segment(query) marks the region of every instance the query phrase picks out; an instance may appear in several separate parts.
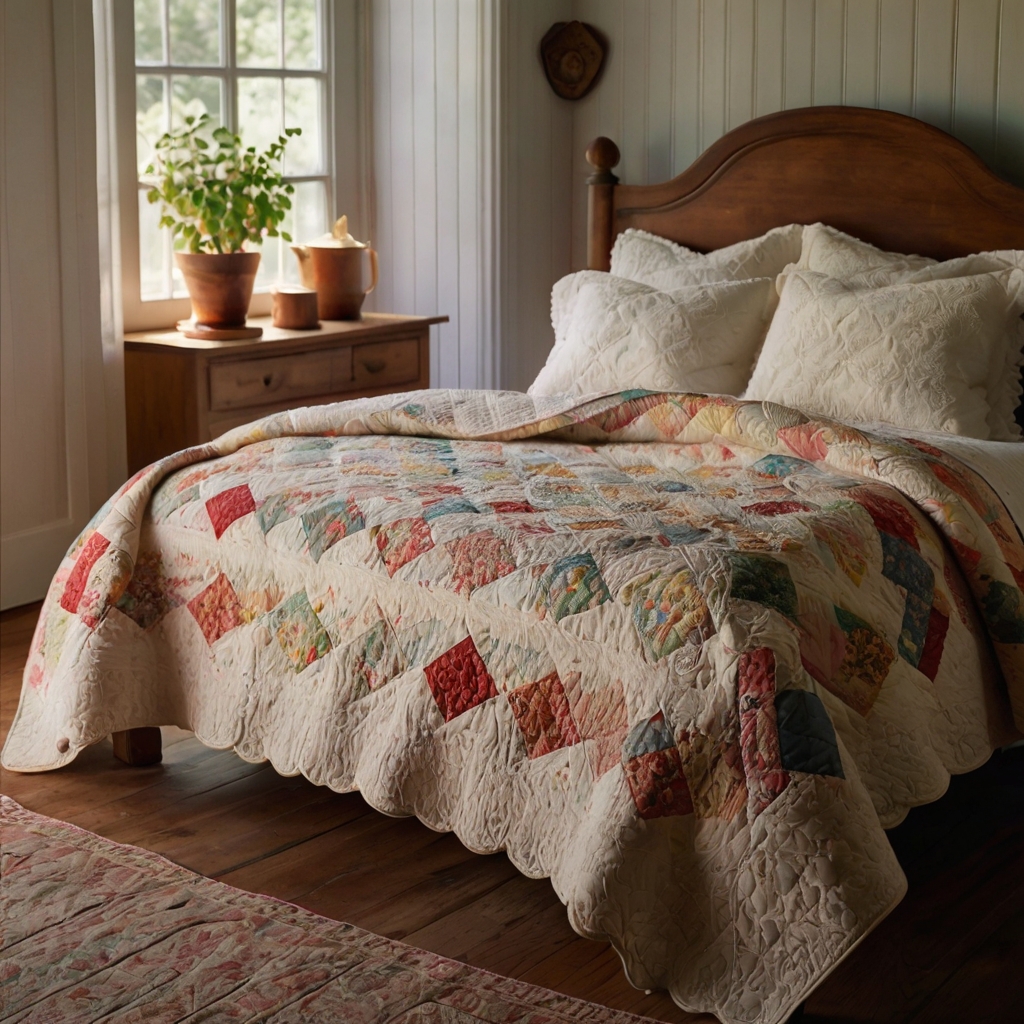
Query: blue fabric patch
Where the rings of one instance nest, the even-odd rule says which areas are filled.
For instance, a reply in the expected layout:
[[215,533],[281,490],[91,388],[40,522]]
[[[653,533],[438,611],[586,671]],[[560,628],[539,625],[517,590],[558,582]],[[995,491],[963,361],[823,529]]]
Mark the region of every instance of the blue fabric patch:
[[661,533],[672,545],[681,544],[685,545],[695,543],[708,535],[709,531],[691,526],[687,524],[669,525],[661,523],[660,527]]
[[308,541],[310,553],[314,560],[318,562],[321,556],[343,538],[364,529],[365,523],[362,515],[355,503],[350,500],[331,501],[301,516],[302,525]]
[[897,646],[900,656],[915,668],[919,663],[927,636],[934,593],[934,573],[930,566],[912,546],[905,541],[884,531],[879,531],[883,554],[883,575],[907,592],[905,611]]
[[818,472],[813,465],[804,460],[784,455],[769,455],[754,463],[752,468],[762,475],[783,478],[798,472]]
[[786,690],[775,693],[775,704],[781,763],[786,770],[841,778],[845,778],[833,726],[823,703],[815,693],[801,690]]
[[449,497],[433,503],[425,507],[422,514],[424,519],[430,522],[442,516],[461,513],[477,514],[480,510],[471,502],[463,498],[457,497]]
[[650,719],[639,722],[629,731],[623,747],[623,763],[642,755],[666,749],[675,745],[675,740],[672,728],[662,711]]

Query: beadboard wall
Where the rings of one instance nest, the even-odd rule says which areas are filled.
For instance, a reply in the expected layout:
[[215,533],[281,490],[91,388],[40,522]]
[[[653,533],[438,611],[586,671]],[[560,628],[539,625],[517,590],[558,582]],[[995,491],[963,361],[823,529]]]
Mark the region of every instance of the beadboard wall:
[[497,382],[496,348],[499,289],[493,283],[501,265],[494,252],[500,203],[495,195],[498,117],[495,107],[498,38],[492,16],[498,4],[473,0],[371,0],[372,98],[374,244],[380,256],[381,275],[373,308],[404,313],[449,315],[451,323],[432,329],[431,358],[434,387],[492,387]]
[[[573,182],[582,182],[586,175],[585,147],[597,134],[616,140],[623,155],[617,172],[623,181],[636,184],[663,180],[679,173],[723,133],[752,118],[787,108],[833,104],[884,108],[921,118],[959,137],[1005,178],[1024,186],[1024,0],[574,0],[573,16],[600,29],[611,42],[600,86],[573,107]],[[572,267],[585,266],[585,189],[576,186],[573,193]]]
[[[383,273],[375,307],[403,312],[447,313],[453,321],[438,330],[432,347],[435,386],[527,388],[553,342],[548,315],[551,283],[585,264],[587,145],[596,135],[609,135],[622,149],[619,177],[632,184],[663,180],[680,172],[724,132],[755,116],[786,108],[828,103],[880,107],[917,116],[959,136],[1002,175],[1024,186],[1024,0],[371,0],[375,229]],[[546,83],[537,51],[550,24],[572,18],[591,23],[609,39],[609,50],[602,77],[592,94],[575,103],[557,99]]]

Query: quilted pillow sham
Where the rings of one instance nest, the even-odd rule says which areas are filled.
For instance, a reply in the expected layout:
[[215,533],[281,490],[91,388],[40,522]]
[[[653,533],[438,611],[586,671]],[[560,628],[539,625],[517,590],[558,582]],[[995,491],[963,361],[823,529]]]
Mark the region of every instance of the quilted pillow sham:
[[[1024,250],[1008,250],[986,252],[941,262],[926,257],[887,252],[819,222],[803,228],[801,252],[797,267],[830,276],[858,286],[884,287],[898,283],[958,278],[1003,271],[1014,268],[1024,269]],[[1019,440],[1022,435],[1015,414],[1021,402],[1021,369],[1024,364],[1024,321],[1018,318],[1012,322],[999,343],[992,345],[986,376],[986,399],[990,407],[987,418],[990,440]]]
[[766,332],[776,296],[772,278],[696,285],[667,292],[605,273],[585,270],[562,279],[553,289],[552,320],[557,340],[545,365],[529,389],[529,395],[586,394],[633,388],[738,395],[746,385],[756,354]]
[[1024,272],[1017,269],[946,279],[904,281],[875,289],[805,270],[791,270],[779,278],[780,301],[744,398],[773,401],[847,422],[884,422],[911,429],[934,430],[983,439],[990,438],[988,390],[989,364],[1013,324],[1024,312]]
[[642,230],[628,229],[617,237],[611,255],[610,273],[666,291],[701,284],[774,277],[800,258],[802,247],[802,226],[796,224],[773,229],[761,236],[703,254]]

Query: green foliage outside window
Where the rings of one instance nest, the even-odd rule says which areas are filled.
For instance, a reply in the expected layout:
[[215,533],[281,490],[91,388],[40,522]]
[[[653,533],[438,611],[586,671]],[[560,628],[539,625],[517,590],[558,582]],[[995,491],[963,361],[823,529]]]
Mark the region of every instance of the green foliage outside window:
[[241,252],[247,242],[261,244],[265,237],[280,237],[291,242],[291,236],[278,229],[291,205],[290,197],[295,187],[283,179],[279,164],[289,137],[302,133],[299,128],[288,128],[261,154],[253,147],[244,148],[240,137],[220,126],[210,131],[210,118],[205,114],[199,117],[186,117],[184,130],[164,134],[156,143],[153,162],[145,169],[151,187],[146,196],[150,203],[163,202],[160,226],[170,228],[176,249],[194,252],[228,253]]

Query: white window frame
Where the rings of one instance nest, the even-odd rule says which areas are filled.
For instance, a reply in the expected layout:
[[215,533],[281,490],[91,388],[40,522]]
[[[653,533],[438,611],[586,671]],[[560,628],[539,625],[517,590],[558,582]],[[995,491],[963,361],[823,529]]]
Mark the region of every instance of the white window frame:
[[[192,314],[188,297],[144,301],[141,296],[136,129],[136,75],[133,0],[107,0],[111,8],[114,42],[114,73],[116,97],[116,152],[120,222],[121,289],[125,331],[167,328]],[[352,172],[353,157],[342,149],[339,115],[355,115],[360,124],[361,96],[352,95],[354,82],[360,77],[343,71],[361,63],[358,52],[364,40],[362,0],[320,0],[323,16],[321,51],[322,75],[326,83],[321,115],[326,173],[314,175],[287,175],[288,181],[327,180],[328,220],[340,212],[350,211],[358,222],[366,206],[358,180],[364,175]],[[221,77],[227,82],[222,93],[228,128],[237,124],[236,77],[310,77],[310,70],[239,68],[234,64],[234,22],[235,0],[221,0],[223,66],[215,67],[198,66],[153,68],[160,74],[180,72]],[[249,315],[264,315],[270,313],[271,294],[266,290],[254,294]],[[353,134],[361,139],[362,130]]]

